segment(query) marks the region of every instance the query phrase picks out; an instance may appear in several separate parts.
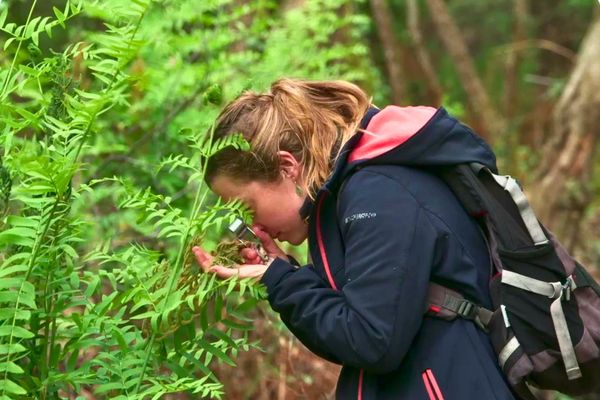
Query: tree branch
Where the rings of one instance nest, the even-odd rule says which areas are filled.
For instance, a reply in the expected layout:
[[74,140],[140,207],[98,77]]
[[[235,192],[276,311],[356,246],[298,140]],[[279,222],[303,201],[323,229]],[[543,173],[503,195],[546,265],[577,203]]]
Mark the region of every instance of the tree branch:
[[398,52],[399,46],[395,36],[391,17],[392,13],[386,1],[384,0],[370,0],[371,8],[376,25],[377,33],[380,39],[384,52],[385,64],[389,83],[392,88],[392,101],[398,105],[407,103],[406,91]]
[[443,93],[443,89],[440,83],[428,53],[421,33],[419,21],[419,12],[416,0],[407,0],[407,26],[412,38],[418,61],[427,79],[431,91],[436,99],[436,104],[441,104]]
[[489,97],[477,73],[463,37],[451,16],[443,0],[426,0],[430,10],[430,14],[438,32],[439,36],[456,66],[459,77],[467,95],[470,106],[484,128],[486,132],[480,132],[492,142],[502,135],[503,135],[506,129],[506,122],[496,109]]

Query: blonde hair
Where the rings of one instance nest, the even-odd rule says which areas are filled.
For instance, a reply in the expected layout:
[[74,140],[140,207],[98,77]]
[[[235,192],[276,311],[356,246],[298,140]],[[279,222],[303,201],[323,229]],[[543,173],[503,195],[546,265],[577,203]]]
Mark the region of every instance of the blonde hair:
[[274,82],[266,93],[245,92],[225,107],[217,119],[212,137],[213,141],[228,135],[239,133],[250,143],[250,151],[243,151],[228,147],[213,155],[207,162],[206,180],[209,185],[216,176],[222,174],[243,182],[256,180],[272,182],[280,179],[278,151],[284,150],[292,154],[302,166],[303,189],[312,198],[319,187],[326,181],[332,170],[333,162],[348,139],[355,134],[361,119],[369,108],[370,100],[358,86],[346,81],[313,81],[285,78]]

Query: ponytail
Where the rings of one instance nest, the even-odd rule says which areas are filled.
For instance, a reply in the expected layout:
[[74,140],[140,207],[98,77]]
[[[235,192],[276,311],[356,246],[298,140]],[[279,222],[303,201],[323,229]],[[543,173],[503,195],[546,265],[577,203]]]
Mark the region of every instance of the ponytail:
[[223,149],[209,159],[206,178],[209,185],[217,174],[224,174],[231,178],[244,182],[255,180],[272,182],[280,178],[277,151],[289,151],[302,164],[303,190],[314,198],[314,190],[322,185],[331,173],[332,165],[346,141],[355,134],[361,119],[368,109],[370,102],[368,96],[357,86],[347,81],[310,81],[285,78],[274,82],[268,92],[260,94],[247,91],[225,107],[217,119],[213,140],[239,132],[250,144],[250,151],[245,152],[230,148]]

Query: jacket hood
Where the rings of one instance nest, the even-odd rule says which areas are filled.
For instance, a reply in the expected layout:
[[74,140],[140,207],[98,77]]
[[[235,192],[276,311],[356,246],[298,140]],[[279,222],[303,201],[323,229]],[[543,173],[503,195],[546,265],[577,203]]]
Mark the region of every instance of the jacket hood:
[[[329,178],[316,194],[318,196],[324,191],[336,193],[345,178],[357,167],[370,164],[382,164],[421,167],[447,166],[475,162],[487,166],[492,172],[497,173],[496,158],[490,147],[467,126],[448,114],[443,107],[438,109],[423,106],[409,107],[388,106],[382,109],[371,107],[361,121],[359,131],[344,145],[333,167],[332,173]],[[311,214],[314,202],[307,197],[299,212],[302,219],[306,220]]]
[[360,123],[361,130],[346,143],[339,156],[329,180],[324,184],[327,191],[335,191],[345,177],[356,167],[367,164],[383,164],[422,167],[447,166],[464,163],[480,163],[497,172],[495,155],[487,144],[468,127],[449,115],[443,107],[438,109],[423,106],[409,107],[388,106],[380,110],[376,108],[370,108]]

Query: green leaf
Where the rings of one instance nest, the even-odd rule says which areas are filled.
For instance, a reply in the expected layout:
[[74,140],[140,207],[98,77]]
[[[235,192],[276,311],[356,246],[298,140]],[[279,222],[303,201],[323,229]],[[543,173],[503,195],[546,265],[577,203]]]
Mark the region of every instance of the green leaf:
[[17,26],[17,24],[12,22],[10,23],[9,23],[4,26],[4,30],[9,33],[12,34],[14,34],[14,31]]
[[0,278],[4,278],[4,277],[12,275],[13,273],[24,272],[28,270],[29,268],[27,265],[23,264],[17,264],[0,269]]
[[23,374],[24,370],[19,366],[10,360],[9,362],[0,362],[0,372],[6,372],[14,374]]
[[122,351],[125,352],[127,351],[128,347],[127,341],[122,333],[117,327],[113,328],[112,333],[113,336],[117,341]]
[[234,367],[236,366],[235,362],[225,353],[210,343],[202,339],[197,338],[196,340],[199,346],[204,349],[211,354],[212,354],[227,364]]
[[29,21],[27,28],[24,35],[26,38],[30,37],[35,30],[36,27],[38,23],[41,19],[41,16],[38,16]]
[[10,320],[14,319],[19,320],[29,320],[31,317],[31,312],[27,310],[22,310],[20,309],[15,312],[15,308],[0,308],[0,320]]
[[192,355],[186,352],[180,352],[182,353],[178,353],[181,355],[193,364],[197,368],[206,375],[209,376],[214,376],[213,372],[205,365]]
[[123,383],[119,382],[112,382],[107,384],[99,385],[98,388],[93,392],[96,394],[100,394],[113,390],[119,389],[123,389],[124,388]]
[[230,280],[226,291],[226,295],[230,294],[235,288],[239,280],[238,278],[234,276],[235,277],[230,278]]
[[22,278],[5,278],[1,280],[0,281],[0,290],[11,288],[20,287],[20,286],[24,279]]
[[52,28],[54,24],[46,24],[44,27],[45,31],[49,38],[52,38]]
[[13,215],[9,215],[11,216],[8,216],[7,221],[11,226],[15,226],[30,227],[34,228],[38,226],[39,222],[37,219],[29,217],[25,217]]
[[223,302],[223,297],[219,295],[217,295],[215,300],[214,309],[214,315],[215,321],[219,321],[223,318],[222,314]]
[[249,298],[249,299],[240,304],[235,307],[235,310],[238,312],[245,313],[250,311],[254,309],[258,303],[258,299],[253,298]]
[[54,13],[57,18],[58,21],[61,26],[61,27],[66,28],[65,23],[64,25],[65,16],[58,8],[54,7],[53,8]]
[[70,281],[70,286],[75,289],[79,288],[80,284],[79,276],[77,272],[78,271],[73,271],[70,275],[69,279]]
[[4,45],[3,50],[6,51],[6,50],[15,39],[16,41],[16,38],[15,37],[11,37],[7,39]]
[[238,347],[236,343],[233,339],[233,338],[228,335],[225,333],[214,328],[209,328],[205,333],[205,334],[209,334],[214,336],[220,339],[226,343],[231,347],[233,348],[237,348]]
[[[36,235],[36,229],[32,229],[28,227],[24,227],[20,226],[22,227],[14,227],[4,231],[0,235],[8,235],[6,236],[12,235],[16,235],[31,239],[35,239]],[[2,243],[1,240],[0,243]]]
[[233,321],[234,320],[227,319],[223,319],[221,322],[227,327],[237,330],[245,331],[252,330],[253,327],[252,324],[245,324]]
[[144,319],[152,317],[157,315],[157,312],[153,311],[148,311],[131,317],[129,318],[135,320],[141,319]]
[[32,248],[35,242],[32,238],[24,237],[18,234],[12,233],[10,229],[1,233],[0,234],[0,246],[11,245],[23,246],[25,247]]
[[23,352],[27,350],[25,347],[20,344],[16,343],[12,343],[14,344],[0,344],[0,355],[10,354],[14,354]]
[[79,351],[73,351],[69,357],[63,357],[67,359],[67,360],[66,364],[69,371],[71,371],[75,370],[77,362],[79,361]]
[[213,84],[212,86],[207,89],[203,96],[205,100],[206,103],[211,103],[216,105],[220,105],[223,101],[223,92],[221,86],[217,84]]
[[[25,174],[35,178],[38,178],[44,181],[46,181],[52,183],[52,177],[49,175],[45,175],[39,172],[32,169],[28,169],[24,171]],[[48,173],[50,172],[48,171],[44,171]]]
[[23,388],[17,384],[6,378],[2,381],[0,381],[0,390],[10,393],[18,395],[23,395],[27,394],[27,391]]
[[35,335],[31,332],[21,327],[17,326],[0,326],[0,337],[7,336],[11,336],[24,339],[32,339]]
[[21,295],[19,301],[24,304],[35,310],[37,307],[35,303],[35,296],[36,290],[33,284],[24,280],[21,287]]
[[98,285],[100,281],[100,277],[96,276],[94,276],[90,282],[89,282],[84,294],[87,298],[92,297],[92,296],[95,292]]
[[75,259],[79,258],[79,256],[74,248],[70,246],[67,244],[62,244],[58,247],[73,259]]
[[200,314],[200,325],[203,330],[207,330],[209,325],[208,316],[208,312],[206,307],[203,307]]
[[2,28],[4,23],[6,20],[8,12],[8,8],[5,8],[1,14],[0,12],[0,28]]

